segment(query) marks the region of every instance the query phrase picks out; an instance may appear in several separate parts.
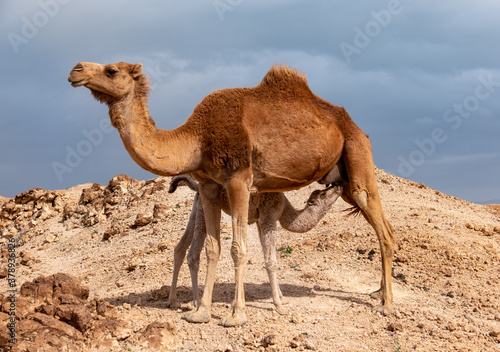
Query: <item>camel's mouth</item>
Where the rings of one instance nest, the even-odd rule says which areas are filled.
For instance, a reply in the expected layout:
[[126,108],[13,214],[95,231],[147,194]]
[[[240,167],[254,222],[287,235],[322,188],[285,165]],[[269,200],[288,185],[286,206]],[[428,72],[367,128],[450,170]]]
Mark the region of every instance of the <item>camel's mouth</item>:
[[71,85],[74,87],[79,87],[84,85],[88,83],[88,78],[87,78],[80,80],[71,82]]

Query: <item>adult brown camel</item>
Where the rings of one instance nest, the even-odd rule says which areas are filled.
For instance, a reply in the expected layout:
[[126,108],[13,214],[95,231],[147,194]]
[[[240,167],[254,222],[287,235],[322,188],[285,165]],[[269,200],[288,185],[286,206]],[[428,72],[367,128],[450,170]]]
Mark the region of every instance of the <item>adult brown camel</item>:
[[[326,214],[342,193],[342,186],[335,185],[325,189],[313,191],[309,197],[304,208],[300,210],[294,208],[287,198],[284,193],[279,192],[255,194],[250,196],[248,224],[256,223],[264,256],[265,265],[269,279],[273,301],[277,312],[281,314],[286,314],[281,300],[282,294],[278,284],[276,269],[276,246],[275,242],[278,220],[284,229],[292,232],[303,233],[312,229]],[[189,220],[184,233],[174,251],[174,265],[168,303],[169,307],[178,307],[176,286],[180,269],[186,255],[187,248],[190,247],[187,259],[192,283],[193,301],[196,307],[199,303],[198,284],[198,276],[200,256],[206,237],[206,229],[202,205],[199,196],[198,184],[191,177],[183,175],[174,177],[170,182],[169,193],[175,192],[179,183],[184,182],[193,190],[197,192],[195,196]],[[224,212],[230,215],[230,207],[226,192],[221,188],[221,205]]]
[[86,86],[97,100],[108,105],[112,125],[118,129],[125,147],[134,161],[147,170],[158,175],[168,176],[189,174],[198,181],[207,226],[207,272],[204,292],[199,305],[187,318],[191,322],[209,322],[215,271],[220,252],[220,229],[221,203],[218,184],[226,190],[231,207],[233,234],[231,253],[235,266],[235,278],[236,286],[231,315],[220,322],[227,327],[246,323],[243,277],[247,249],[246,240],[250,192],[280,192],[300,188],[325,177],[330,182],[329,172],[342,157],[349,183],[341,196],[362,213],[375,230],[379,239],[382,259],[382,277],[380,289],[371,295],[382,300],[381,311],[387,314],[393,311],[391,280],[394,240],[392,228],[384,216],[376,182],[370,141],[342,107],[335,106],[315,95],[309,88],[305,76],[293,69],[283,66],[273,66],[256,87],[218,90],[205,97],[195,108],[192,114],[184,124],[171,131],[158,129],[150,115],[147,105],[149,85],[141,64],[117,63],[108,65],[80,62],[71,70],[68,79],[74,87]]

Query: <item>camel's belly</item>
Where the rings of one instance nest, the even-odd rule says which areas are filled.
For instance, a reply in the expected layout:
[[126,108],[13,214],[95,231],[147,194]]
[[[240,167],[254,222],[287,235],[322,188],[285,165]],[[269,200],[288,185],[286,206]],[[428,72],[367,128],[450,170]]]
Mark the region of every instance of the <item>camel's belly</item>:
[[317,129],[302,130],[299,137],[287,130],[278,132],[271,136],[265,134],[253,144],[252,158],[253,186],[260,192],[266,192],[285,191],[300,188],[320,179],[336,164],[340,157],[344,140],[340,132],[333,128],[326,132],[321,132]]

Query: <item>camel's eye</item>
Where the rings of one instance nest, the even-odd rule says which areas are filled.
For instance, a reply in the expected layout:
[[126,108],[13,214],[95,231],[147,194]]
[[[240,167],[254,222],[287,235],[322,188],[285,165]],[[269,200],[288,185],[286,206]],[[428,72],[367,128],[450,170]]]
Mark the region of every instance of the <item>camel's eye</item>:
[[114,75],[119,71],[114,68],[109,68],[105,71],[107,72],[108,76],[112,77]]

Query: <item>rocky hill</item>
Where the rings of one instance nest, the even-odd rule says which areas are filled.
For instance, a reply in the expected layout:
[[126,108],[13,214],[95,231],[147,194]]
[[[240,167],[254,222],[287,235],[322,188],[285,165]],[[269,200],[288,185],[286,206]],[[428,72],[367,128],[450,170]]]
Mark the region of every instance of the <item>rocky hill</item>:
[[[283,293],[288,301],[288,315],[279,315],[274,311],[256,228],[249,227],[249,252],[245,286],[249,324],[235,328],[223,328],[216,323],[228,312],[234,291],[232,263],[229,251],[231,240],[230,218],[224,215],[222,227],[222,253],[218,268],[211,323],[194,325],[181,320],[181,312],[192,308],[189,273],[186,266],[182,268],[179,283],[180,309],[166,308],[173,264],[173,249],[183,233],[192,206],[193,192],[184,186],[172,194],[167,193],[169,177],[140,182],[125,175],[115,176],[107,185],[87,184],[56,191],[33,189],[22,193],[14,199],[0,198],[0,242],[2,258],[0,265],[0,351],[7,350],[9,337],[10,289],[15,289],[17,351],[306,351],[500,351],[500,206],[475,204],[443,194],[428,187],[376,170],[386,215],[395,228],[397,242],[393,273],[393,288],[397,313],[387,318],[372,311],[376,303],[368,294],[378,287],[381,273],[378,239],[363,217],[346,217],[346,204],[340,199],[316,228],[305,234],[295,234],[282,230],[276,244],[280,252],[278,275]],[[296,207],[302,208],[310,193],[322,186],[315,184],[286,195]],[[9,260],[15,257],[15,271],[10,273],[16,287],[9,287]],[[200,276],[203,281],[205,257],[203,257]]]

